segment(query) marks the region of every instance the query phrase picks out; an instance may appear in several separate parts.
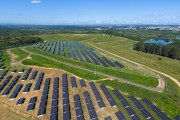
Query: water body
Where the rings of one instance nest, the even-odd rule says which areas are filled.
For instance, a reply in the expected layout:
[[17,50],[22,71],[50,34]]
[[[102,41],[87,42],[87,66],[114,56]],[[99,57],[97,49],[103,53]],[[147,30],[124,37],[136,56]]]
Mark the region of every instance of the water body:
[[157,44],[158,45],[159,44],[164,45],[168,45],[174,42],[172,41],[158,40],[151,39],[149,40],[144,42],[144,43]]

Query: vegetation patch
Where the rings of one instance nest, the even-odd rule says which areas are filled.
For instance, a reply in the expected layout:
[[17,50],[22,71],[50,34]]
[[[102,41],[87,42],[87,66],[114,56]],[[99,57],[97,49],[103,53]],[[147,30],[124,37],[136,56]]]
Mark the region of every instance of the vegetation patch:
[[14,55],[15,59],[15,62],[19,61],[28,56],[29,54],[25,52],[18,48],[13,49],[12,51],[15,56]]
[[90,80],[96,80],[105,78],[105,77],[100,75],[89,72],[79,69],[68,66],[61,63],[61,64],[58,63],[53,61],[40,56],[34,55],[30,56],[32,57],[32,59],[28,59],[23,61],[23,64],[28,65],[33,65],[43,67],[55,68],[62,69],[78,76],[85,79]]

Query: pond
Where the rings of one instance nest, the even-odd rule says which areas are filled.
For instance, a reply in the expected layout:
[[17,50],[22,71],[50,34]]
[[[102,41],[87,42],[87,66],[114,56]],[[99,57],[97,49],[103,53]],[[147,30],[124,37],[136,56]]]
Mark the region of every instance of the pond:
[[173,43],[173,41],[172,41],[158,40],[150,39],[150,40],[143,42],[146,43],[156,44],[167,45]]

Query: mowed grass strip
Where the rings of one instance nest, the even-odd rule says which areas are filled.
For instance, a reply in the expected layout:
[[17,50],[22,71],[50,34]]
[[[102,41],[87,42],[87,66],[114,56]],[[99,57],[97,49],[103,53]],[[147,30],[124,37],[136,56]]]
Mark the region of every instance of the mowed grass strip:
[[[145,89],[134,86],[124,83],[119,82],[115,80],[111,81],[112,80],[106,80],[104,81],[98,81],[95,83],[101,84],[105,84],[103,85],[110,86],[112,88],[117,89],[123,93],[128,95],[129,96],[133,95],[139,98],[147,98],[154,103],[163,111],[168,115],[172,116],[170,117],[172,118],[179,114],[180,114],[179,106],[177,106],[179,103],[180,99],[178,95],[177,95],[179,92],[177,87],[173,88],[173,92],[176,88],[176,92],[173,94],[165,92],[167,91],[163,92],[159,93],[159,92],[150,91]],[[174,85],[174,83],[170,81],[169,85]],[[168,89],[171,90],[171,88]]]
[[17,62],[28,56],[29,54],[25,52],[18,48],[16,48],[12,50],[12,53],[15,54],[15,62]]
[[37,55],[33,55],[32,54],[31,59],[24,60],[22,63],[26,65],[33,65],[42,67],[55,68],[62,69],[78,76],[87,80],[97,80],[105,78],[105,77],[100,75],[89,72],[79,69],[68,66],[61,63],[60,64],[51,60],[45,58]]
[[113,69],[115,68],[106,68],[102,66],[98,66],[94,64],[89,64],[85,62],[74,61],[74,60],[59,56],[54,55],[47,52],[42,51],[38,49],[34,49],[30,47],[26,48],[26,50],[43,55],[53,58],[57,60],[72,64],[74,65],[81,66],[81,67],[96,71],[109,75],[121,78],[122,79],[130,81],[136,83],[146,86],[154,87],[158,86],[158,82],[157,78],[156,78],[146,75],[145,74],[135,70],[132,70],[127,67],[122,69],[117,68]]

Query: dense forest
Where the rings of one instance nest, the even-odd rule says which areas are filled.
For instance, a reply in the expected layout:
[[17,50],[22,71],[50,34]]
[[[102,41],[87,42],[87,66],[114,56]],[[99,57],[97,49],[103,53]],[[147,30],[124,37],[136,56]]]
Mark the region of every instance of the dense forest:
[[134,45],[134,50],[136,50],[152,54],[160,55],[161,56],[168,57],[174,59],[180,60],[180,48],[178,46],[172,45],[162,45],[152,44],[148,44],[143,42],[139,42]]
[[3,48],[11,47],[20,46],[24,45],[33,44],[37,42],[42,42],[43,40],[43,39],[36,37],[34,37],[32,36],[38,34],[38,32],[33,30],[26,30],[12,29],[8,29],[6,28],[2,29],[1,27],[0,32],[0,47]]

